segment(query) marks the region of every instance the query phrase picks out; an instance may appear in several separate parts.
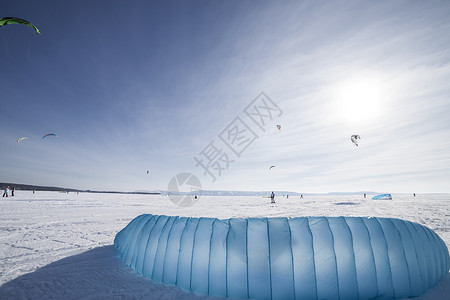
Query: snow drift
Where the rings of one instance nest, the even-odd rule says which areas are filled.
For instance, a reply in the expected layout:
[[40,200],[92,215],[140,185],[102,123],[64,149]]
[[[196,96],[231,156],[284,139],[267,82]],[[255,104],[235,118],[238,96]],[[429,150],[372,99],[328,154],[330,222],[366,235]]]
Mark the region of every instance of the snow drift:
[[450,261],[447,247],[435,232],[420,224],[392,218],[340,217],[252,218],[233,218],[224,220],[212,218],[193,218],[145,214],[137,217],[116,235],[114,245],[122,260],[130,267],[155,281],[173,285],[201,294],[242,298],[273,299],[361,299],[374,298],[381,299],[404,298],[421,295],[437,283],[440,278],[449,271]]

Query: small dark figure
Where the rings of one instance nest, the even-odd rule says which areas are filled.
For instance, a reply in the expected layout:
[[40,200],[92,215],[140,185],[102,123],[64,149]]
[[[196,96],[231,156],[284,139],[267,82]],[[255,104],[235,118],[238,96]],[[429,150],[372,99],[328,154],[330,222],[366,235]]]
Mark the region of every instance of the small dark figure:
[[364,193],[364,198],[366,198],[366,193]]
[[286,195],[287,200],[289,197],[289,195]]
[[33,193],[34,195],[35,191],[33,188]]
[[416,197],[416,195],[417,194],[413,193],[414,197]]
[[11,191],[11,195],[13,198],[15,190],[15,186],[14,185]]
[[303,198],[303,195],[301,195],[300,198]]
[[273,191],[272,192],[270,197],[271,199],[271,203],[275,203],[275,199],[274,201],[275,195]]

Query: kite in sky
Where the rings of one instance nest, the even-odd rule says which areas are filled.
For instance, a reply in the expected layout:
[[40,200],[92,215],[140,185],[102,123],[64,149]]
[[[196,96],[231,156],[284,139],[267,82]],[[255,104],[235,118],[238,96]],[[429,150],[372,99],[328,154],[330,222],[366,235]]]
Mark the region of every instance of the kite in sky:
[[2,17],[4,18],[0,18],[0,27],[5,25],[14,24],[23,24],[33,28],[39,36],[40,34],[40,33],[39,29],[29,22],[23,19],[14,17]]
[[274,165],[273,165],[269,167],[269,170],[275,167]]
[[43,139],[49,136],[55,136],[57,139],[58,136],[56,134],[50,133],[45,135],[41,138]]
[[28,139],[28,137],[22,137],[16,141],[18,142],[17,143],[21,142],[20,141]]
[[358,140],[359,140],[361,139],[359,135],[353,135],[351,136],[351,140],[357,147],[358,145]]

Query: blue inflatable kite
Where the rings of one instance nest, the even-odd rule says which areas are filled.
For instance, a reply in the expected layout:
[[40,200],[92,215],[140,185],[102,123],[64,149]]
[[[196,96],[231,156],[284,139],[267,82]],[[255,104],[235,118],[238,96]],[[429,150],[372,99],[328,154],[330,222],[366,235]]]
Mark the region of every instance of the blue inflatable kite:
[[391,194],[379,194],[381,195],[377,195],[371,198],[374,200],[392,200],[392,198]]
[[239,298],[272,299],[392,299],[419,296],[435,285],[440,278],[449,271],[450,261],[447,247],[435,232],[419,224],[398,219],[384,218],[349,217],[247,218],[218,219],[210,218],[192,218],[146,214],[137,217],[117,234],[114,242],[116,250],[127,265],[152,280],[174,285],[200,294]]

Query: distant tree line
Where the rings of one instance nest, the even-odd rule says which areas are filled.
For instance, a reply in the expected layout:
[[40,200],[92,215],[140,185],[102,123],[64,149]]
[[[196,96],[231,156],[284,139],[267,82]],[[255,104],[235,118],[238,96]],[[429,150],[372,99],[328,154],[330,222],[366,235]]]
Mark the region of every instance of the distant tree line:
[[159,192],[131,192],[109,191],[100,191],[84,190],[68,188],[57,187],[45,186],[32,185],[26,184],[8,183],[0,182],[0,186],[2,190],[6,188],[8,186],[11,188],[15,187],[15,190],[44,191],[51,191],[74,192],[78,192],[101,193],[105,193],[126,194],[141,194],[158,195],[161,193]]

